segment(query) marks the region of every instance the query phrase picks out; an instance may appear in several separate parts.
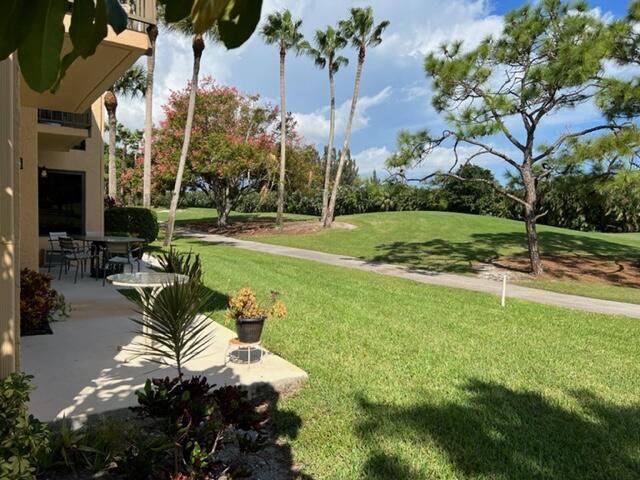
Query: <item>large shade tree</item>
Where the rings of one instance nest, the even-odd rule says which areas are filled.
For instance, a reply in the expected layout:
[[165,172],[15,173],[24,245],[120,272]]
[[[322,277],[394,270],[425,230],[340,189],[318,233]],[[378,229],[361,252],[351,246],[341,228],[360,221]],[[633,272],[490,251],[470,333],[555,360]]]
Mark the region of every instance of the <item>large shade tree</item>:
[[300,51],[303,45],[303,36],[300,30],[303,21],[293,18],[291,12],[286,9],[280,12],[275,12],[269,15],[261,31],[262,37],[267,44],[275,44],[279,50],[280,115],[280,164],[278,184],[278,194],[276,223],[279,228],[283,227],[285,184],[287,131],[286,124],[285,77],[285,66],[286,54],[288,50]]
[[[539,211],[538,184],[556,171],[554,162],[560,150],[571,141],[604,131],[616,131],[621,128],[612,120],[601,118],[586,127],[578,127],[579,118],[551,138],[542,138],[541,131],[549,117],[593,101],[600,88],[600,81],[604,76],[604,65],[611,52],[611,32],[599,19],[587,12],[584,1],[569,4],[556,0],[544,0],[535,5],[528,4],[505,15],[504,31],[496,38],[488,38],[471,51],[464,51],[462,41],[443,46],[440,52],[429,54],[425,61],[425,70],[434,87],[433,104],[437,111],[445,113],[450,128],[440,134],[432,134],[425,130],[415,133],[401,132],[398,137],[398,152],[388,160],[391,167],[405,168],[428,160],[435,147],[451,144],[456,162],[449,172],[441,171],[431,175],[446,176],[460,180],[486,183],[521,207],[525,224],[531,270],[536,276],[543,272],[536,225],[545,212]],[[512,193],[494,181],[481,178],[469,179],[454,172],[454,166],[469,163],[480,157],[488,157],[502,162],[520,178],[522,188]]]
[[347,46],[347,41],[340,31],[328,25],[325,30],[317,30],[314,37],[314,45],[305,45],[305,49],[313,59],[316,66],[322,69],[327,68],[329,84],[329,100],[330,110],[329,133],[328,144],[325,150],[325,168],[322,201],[321,221],[324,225],[326,219],[329,201],[329,191],[331,184],[333,157],[335,153],[334,145],[335,125],[335,83],[334,76],[342,66],[346,66],[349,63],[346,57],[339,55],[339,51]]
[[[245,193],[258,190],[265,185],[277,170],[277,160],[274,154],[276,146],[276,129],[278,121],[278,110],[272,106],[261,104],[258,96],[245,95],[230,87],[216,85],[211,79],[204,79],[199,89],[198,100],[192,120],[192,134],[190,154],[183,170],[183,189],[200,190],[207,194],[217,209],[219,226],[226,226],[229,214]],[[164,108],[166,117],[161,123],[154,138],[155,159],[154,166],[154,181],[161,183],[175,178],[183,143],[183,136],[186,120],[186,113],[191,103],[191,88],[173,93]]]
[[107,90],[104,97],[104,103],[108,118],[109,141],[108,154],[108,196],[117,201],[117,177],[116,164],[117,118],[118,96],[131,98],[144,95],[146,87],[146,76],[145,69],[139,65],[134,65]]
[[356,68],[355,79],[350,111],[345,128],[338,166],[332,189],[331,195],[323,224],[324,227],[330,227],[333,221],[338,193],[349,144],[350,136],[358,99],[361,79],[367,48],[378,46],[382,41],[382,33],[389,26],[389,21],[385,20],[375,25],[372,7],[364,8],[351,8],[350,13],[350,18],[339,22],[341,35],[350,41],[358,53],[358,60]]

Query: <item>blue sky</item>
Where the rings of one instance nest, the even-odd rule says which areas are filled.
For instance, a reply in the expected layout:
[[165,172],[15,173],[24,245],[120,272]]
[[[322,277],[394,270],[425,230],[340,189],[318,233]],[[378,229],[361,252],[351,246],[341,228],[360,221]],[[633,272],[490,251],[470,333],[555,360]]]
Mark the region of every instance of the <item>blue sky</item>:
[[[374,168],[381,172],[386,158],[394,149],[397,130],[427,128],[437,131],[443,127],[443,120],[430,105],[431,88],[423,72],[423,57],[444,41],[461,39],[471,47],[488,35],[500,32],[503,13],[525,2],[513,0],[382,0],[360,1],[342,0],[264,0],[263,19],[269,12],[288,7],[295,16],[303,20],[303,33],[310,39],[314,31],[347,16],[350,6],[372,5],[377,20],[388,19],[392,23],[384,35],[382,44],[368,53],[364,69],[357,114],[350,146],[362,175],[370,175]],[[259,93],[266,101],[278,102],[278,53],[276,47],[264,45],[259,36],[255,35],[238,50],[228,51],[217,45],[208,45],[204,53],[201,72],[214,78],[220,83],[233,85],[248,93]],[[295,113],[299,130],[308,141],[320,145],[325,144],[328,131],[328,83],[325,71],[317,69],[308,57],[287,56],[287,110]],[[191,51],[190,40],[162,30],[159,38],[156,76],[154,117],[157,122],[162,118],[161,104],[165,102],[171,90],[184,87],[191,74]],[[355,55],[351,48],[343,53],[352,60],[352,64],[337,74],[336,83],[338,113],[336,145],[340,145],[342,128],[347,115],[353,86]],[[597,112],[590,105],[552,119],[546,127],[546,134],[551,135],[571,124],[587,124],[597,119]],[[133,128],[142,128],[144,117],[142,101],[122,100],[119,109],[119,117],[124,124]],[[608,18],[624,15],[628,2],[624,0],[593,0],[589,3],[597,15]],[[452,151],[442,148],[417,174],[448,167],[452,158]],[[485,158],[482,163],[500,177],[504,170],[502,162]]]

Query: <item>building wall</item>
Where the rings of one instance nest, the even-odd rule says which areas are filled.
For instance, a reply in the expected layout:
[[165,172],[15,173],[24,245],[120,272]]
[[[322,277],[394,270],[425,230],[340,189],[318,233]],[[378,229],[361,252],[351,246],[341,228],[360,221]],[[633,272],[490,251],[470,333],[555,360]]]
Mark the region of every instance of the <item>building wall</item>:
[[103,217],[103,143],[102,139],[103,109],[102,98],[92,104],[93,117],[90,137],[86,139],[86,149],[66,152],[51,151],[38,147],[37,135],[38,127],[36,109],[24,107],[22,125],[23,169],[21,173],[22,203],[21,228],[23,241],[21,242],[22,266],[37,270],[42,258],[42,250],[49,248],[48,237],[39,237],[38,210],[38,167],[45,167],[49,169],[85,172],[85,229],[87,233],[97,234],[104,232]]
[[17,87],[17,64],[13,55],[7,60],[0,62],[0,379],[19,369],[19,342],[20,338],[19,311],[19,268],[20,262],[18,249],[19,239],[19,183],[18,179],[20,150],[17,140],[19,133],[19,91]]

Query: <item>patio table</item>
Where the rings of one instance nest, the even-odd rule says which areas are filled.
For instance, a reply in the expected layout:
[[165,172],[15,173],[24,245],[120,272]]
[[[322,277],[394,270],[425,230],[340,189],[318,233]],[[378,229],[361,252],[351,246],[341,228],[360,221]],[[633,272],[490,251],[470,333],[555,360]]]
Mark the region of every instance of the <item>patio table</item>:
[[[93,247],[116,243],[120,244],[125,243],[147,243],[145,239],[139,237],[121,236],[114,236],[98,234],[87,234],[85,235],[71,235],[70,238],[85,243],[91,244],[91,250],[95,255],[96,249]],[[102,277],[100,269],[105,267],[99,263],[96,265],[97,256],[92,254],[91,261],[90,276],[100,278]]]
[[[138,272],[136,273],[121,273],[108,276],[106,279],[109,283],[115,286],[131,288],[135,289],[143,300],[148,298],[148,302],[153,302],[162,289],[174,283],[185,283],[189,280],[188,276],[174,273],[154,272]],[[148,326],[149,318],[143,314],[143,332],[149,332]],[[145,289],[151,289],[151,294],[147,297],[145,295]],[[145,306],[151,306],[149,303]]]

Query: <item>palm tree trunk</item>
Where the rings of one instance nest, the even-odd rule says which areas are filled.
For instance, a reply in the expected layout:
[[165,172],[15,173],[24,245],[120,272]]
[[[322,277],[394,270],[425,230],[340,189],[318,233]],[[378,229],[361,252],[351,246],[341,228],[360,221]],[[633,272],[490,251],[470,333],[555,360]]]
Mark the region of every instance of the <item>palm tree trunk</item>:
[[151,157],[152,153],[153,99],[153,91],[155,64],[156,41],[158,34],[158,29],[156,25],[150,25],[147,29],[150,45],[150,51],[147,57],[147,72],[145,98],[145,120],[143,178],[143,206],[150,209],[151,203]]
[[338,166],[326,217],[323,223],[324,228],[331,227],[334,218],[335,208],[342,172],[346,158],[349,145],[349,140],[358,99],[360,82],[365,57],[363,49],[361,49],[358,60],[356,71],[352,101],[350,113],[346,126],[344,136],[342,148],[340,154],[340,158]]
[[164,241],[165,247],[171,244],[175,223],[175,219],[179,198],[186,160],[189,148],[197,93],[201,56],[205,46],[203,36],[197,33],[193,39],[192,45],[194,56],[191,86],[185,130],[182,149],[176,177],[167,224],[166,235]]
[[322,202],[322,212],[321,221],[324,226],[326,221],[329,201],[329,194],[331,171],[331,167],[335,129],[335,89],[333,71],[333,58],[329,58],[328,66],[330,90],[330,127],[328,145],[326,160],[324,184]]
[[280,165],[278,189],[277,210],[276,225],[281,231],[283,228],[284,198],[286,163],[286,117],[285,94],[285,61],[286,51],[283,46],[281,46],[280,53],[280,74],[281,120]]
[[115,200],[117,199],[116,163],[116,137],[117,121],[116,117],[117,103],[117,99],[115,95],[112,91],[107,91],[105,98],[105,108],[107,109],[108,117],[109,138],[108,157],[108,196]]

